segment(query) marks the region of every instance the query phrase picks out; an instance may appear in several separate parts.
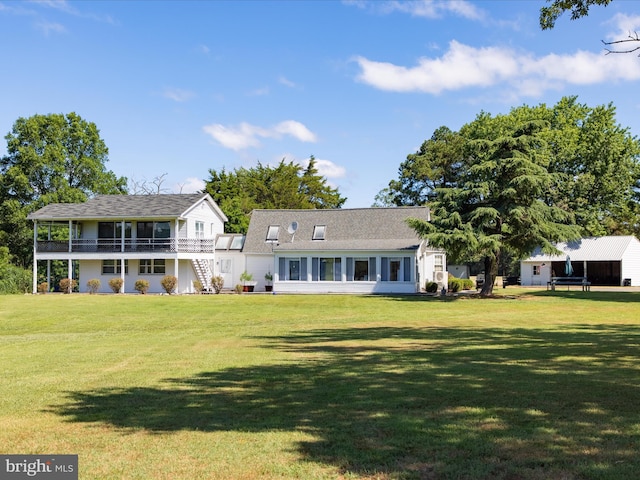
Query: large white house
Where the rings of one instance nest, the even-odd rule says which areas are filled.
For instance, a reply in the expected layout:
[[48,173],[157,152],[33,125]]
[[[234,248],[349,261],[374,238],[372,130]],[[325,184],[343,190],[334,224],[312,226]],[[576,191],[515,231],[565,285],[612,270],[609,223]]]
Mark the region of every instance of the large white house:
[[[147,279],[150,284],[149,292],[162,292],[160,281],[164,275],[175,275],[178,279],[177,292],[192,292],[194,279],[209,285],[215,254],[215,237],[223,232],[227,218],[208,194],[177,194],[173,195],[99,195],[84,203],[66,204],[50,204],[30,214],[28,218],[34,221],[34,246],[33,287],[35,292],[40,279],[50,282],[50,261],[66,261],[68,268],[68,278],[77,279],[80,291],[86,291],[88,279],[100,279],[102,292],[110,292],[109,280],[120,276],[124,282],[123,292],[133,292],[136,279]],[[44,270],[46,264],[46,273],[37,273]]]
[[162,292],[160,281],[165,274],[178,277],[177,293],[194,292],[193,281],[198,280],[209,287],[212,275],[223,276],[225,288],[234,288],[244,271],[254,276],[257,291],[264,291],[266,273],[271,275],[275,293],[414,293],[423,290],[427,281],[437,281],[442,287],[447,283],[445,251],[431,249],[406,223],[407,218],[429,219],[429,211],[426,207],[296,210],[256,210],[252,212],[247,235],[223,233],[227,218],[208,194],[179,194],[173,195],[101,195],[79,204],[50,204],[28,216],[34,223],[34,247],[33,290],[41,281],[51,282],[51,261],[66,261],[68,277],[77,280],[80,291],[87,291],[87,280],[100,279],[102,292],[110,292],[109,280],[115,277],[123,278],[123,292],[133,292],[136,279],[147,279],[150,284],[149,292]]

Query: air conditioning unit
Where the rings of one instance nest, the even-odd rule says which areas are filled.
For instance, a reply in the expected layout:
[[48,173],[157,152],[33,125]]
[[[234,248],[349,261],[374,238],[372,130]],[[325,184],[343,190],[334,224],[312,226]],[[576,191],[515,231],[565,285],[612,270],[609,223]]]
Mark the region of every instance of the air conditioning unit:
[[435,271],[433,275],[434,281],[435,282],[439,284],[444,284],[446,280],[446,275],[447,273],[443,271]]

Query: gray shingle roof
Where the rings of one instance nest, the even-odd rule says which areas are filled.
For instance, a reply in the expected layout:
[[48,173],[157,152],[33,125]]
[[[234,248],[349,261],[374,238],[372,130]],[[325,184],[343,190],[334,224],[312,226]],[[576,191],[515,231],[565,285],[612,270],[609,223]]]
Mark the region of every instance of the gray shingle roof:
[[90,199],[84,203],[68,203],[50,204],[30,214],[28,218],[34,220],[104,219],[132,219],[155,218],[179,218],[198,201],[209,195],[202,193],[197,194],[172,194],[150,195],[100,195]]
[[[418,218],[427,220],[429,216],[427,207],[399,207],[393,208],[290,210],[253,210],[243,250],[246,253],[270,253],[274,251],[283,251],[374,250],[397,250],[418,248],[420,240],[415,231],[406,224],[406,218]],[[278,225],[278,243],[266,242],[268,228],[273,225]],[[325,240],[312,240],[315,225],[326,225]],[[299,226],[293,235],[288,232],[288,228],[294,220]]]

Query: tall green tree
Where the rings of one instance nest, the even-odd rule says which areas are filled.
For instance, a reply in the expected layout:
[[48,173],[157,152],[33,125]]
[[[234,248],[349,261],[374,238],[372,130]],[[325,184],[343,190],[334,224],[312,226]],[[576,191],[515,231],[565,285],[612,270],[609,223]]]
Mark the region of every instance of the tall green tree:
[[[547,171],[550,156],[548,147],[538,133],[546,127],[543,122],[532,121],[515,124],[501,116],[493,117],[483,114],[467,127],[468,132],[463,133],[473,138],[465,144],[465,165],[461,169],[456,185],[438,188],[435,199],[431,203],[431,222],[412,219],[409,224],[433,246],[444,249],[455,259],[482,260],[486,279],[480,295],[491,296],[501,257],[506,254],[522,255],[540,245],[546,251],[556,251],[553,242],[579,237],[579,229],[573,225],[571,213],[545,202],[545,196],[554,181],[554,175]],[[482,131],[482,139],[472,137]]]
[[442,126],[435,131],[430,139],[425,141],[416,153],[408,155],[406,160],[399,166],[399,178],[390,182],[388,192],[387,202],[391,202],[396,205],[423,205],[435,197],[436,189],[454,186],[458,180],[459,171],[462,165],[464,143],[464,139],[456,132],[451,131],[448,127]]
[[32,227],[26,218],[29,213],[49,203],[62,202],[74,203],[81,202],[96,194],[126,193],[126,178],[118,177],[104,166],[108,160],[108,150],[95,124],[84,120],[77,113],[37,115],[27,118],[19,118],[14,124],[11,132],[5,136],[7,143],[7,155],[0,159],[0,245],[6,245],[15,260],[24,267],[30,263],[32,252]]
[[220,171],[209,170],[210,175],[205,189],[219,205],[229,220],[224,228],[229,232],[247,233],[249,216],[253,209],[289,209],[340,208],[346,200],[336,189],[327,184],[327,180],[318,173],[315,159],[312,155],[306,168],[292,162],[287,163],[283,160],[274,167],[264,165],[260,163],[254,168],[240,168],[228,173],[224,168]]
[[542,134],[551,147],[550,173],[558,174],[556,183],[549,193],[548,203],[565,206],[575,214],[576,223],[581,227],[583,236],[597,236],[611,234],[640,234],[639,217],[633,218],[638,212],[637,186],[640,178],[640,143],[636,137],[632,136],[628,128],[624,128],[616,122],[615,107],[611,104],[592,107],[579,103],[576,97],[564,97],[552,108],[521,108],[523,114],[539,115],[550,125]]

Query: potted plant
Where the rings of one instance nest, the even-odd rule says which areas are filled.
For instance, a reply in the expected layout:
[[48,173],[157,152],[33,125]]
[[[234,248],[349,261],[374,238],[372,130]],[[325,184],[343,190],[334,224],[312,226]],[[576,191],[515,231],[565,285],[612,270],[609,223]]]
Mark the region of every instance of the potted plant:
[[266,273],[264,277],[266,282],[265,289],[265,291],[270,292],[271,292],[273,288],[272,284],[273,276],[270,271],[269,273]]
[[243,291],[246,292],[253,292],[255,286],[255,282],[253,282],[253,275],[249,273],[245,270],[240,276],[240,281],[242,282],[243,286]]

